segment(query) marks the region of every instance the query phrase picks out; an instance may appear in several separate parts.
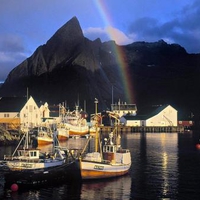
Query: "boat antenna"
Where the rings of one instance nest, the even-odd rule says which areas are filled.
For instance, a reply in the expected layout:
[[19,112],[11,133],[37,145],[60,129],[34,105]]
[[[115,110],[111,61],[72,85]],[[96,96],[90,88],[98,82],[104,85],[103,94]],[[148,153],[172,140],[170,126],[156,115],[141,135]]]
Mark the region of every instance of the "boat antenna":
[[112,86],[112,105],[113,103],[113,84]]
[[84,110],[86,113],[86,100],[84,100]]
[[79,92],[78,94],[78,98],[77,103],[79,108]]

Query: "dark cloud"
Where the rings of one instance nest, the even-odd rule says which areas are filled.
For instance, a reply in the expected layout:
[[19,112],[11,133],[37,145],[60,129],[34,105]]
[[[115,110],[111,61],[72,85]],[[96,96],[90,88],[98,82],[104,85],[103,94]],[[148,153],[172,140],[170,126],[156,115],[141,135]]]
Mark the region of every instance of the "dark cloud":
[[26,50],[24,47],[23,41],[18,37],[14,35],[1,35],[0,40],[0,82],[4,81],[11,70],[23,61],[27,57],[26,54]]
[[7,76],[11,70],[22,62],[26,59],[26,56],[20,53],[4,53],[0,52],[0,82],[4,82]]
[[20,52],[18,51],[23,52],[25,50],[24,47],[23,42],[20,38],[15,35],[1,35],[0,38],[0,51],[9,52]]
[[136,39],[140,41],[140,40],[145,41],[156,41],[162,39],[166,40],[167,42],[180,44],[182,46],[190,53],[195,53],[199,52],[200,54],[200,46],[199,48],[200,40],[200,25],[199,21],[200,11],[200,2],[196,1],[194,3],[183,8],[175,17],[170,20],[163,22],[159,21],[159,19],[151,18],[147,17],[138,19],[133,22],[130,27],[130,34],[134,33],[136,35]]

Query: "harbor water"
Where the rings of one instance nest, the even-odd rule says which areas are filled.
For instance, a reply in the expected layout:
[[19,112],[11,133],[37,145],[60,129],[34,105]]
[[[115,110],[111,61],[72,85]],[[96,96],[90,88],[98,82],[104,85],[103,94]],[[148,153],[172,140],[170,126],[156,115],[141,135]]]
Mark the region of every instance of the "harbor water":
[[[132,158],[132,165],[129,174],[121,177],[107,180],[88,181],[80,183],[61,184],[57,183],[53,186],[38,188],[40,189],[21,190],[14,192],[8,189],[3,189],[3,175],[0,176],[0,199],[29,200],[50,200],[79,199],[83,200],[92,199],[104,199],[127,200],[125,199],[140,200],[175,199],[186,200],[196,200],[200,199],[200,151],[196,147],[200,134],[200,132],[188,132],[186,133],[121,133],[121,143],[122,147],[130,149]],[[82,148],[86,142],[85,138],[74,139],[70,138],[67,142],[60,144],[65,145],[69,148]],[[11,154],[14,147],[0,147],[0,158],[2,159],[4,154]],[[46,150],[51,146],[45,146]]]

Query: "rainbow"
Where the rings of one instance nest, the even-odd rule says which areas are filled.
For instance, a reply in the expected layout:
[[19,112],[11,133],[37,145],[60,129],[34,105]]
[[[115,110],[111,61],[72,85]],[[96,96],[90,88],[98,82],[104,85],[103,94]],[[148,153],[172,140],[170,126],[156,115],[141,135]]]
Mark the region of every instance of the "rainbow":
[[[123,83],[123,87],[125,91],[126,99],[128,102],[126,103],[135,103],[133,86],[129,71],[129,68],[126,62],[125,61],[126,57],[123,51],[119,46],[115,45],[114,51],[117,56],[117,62],[118,62],[122,77]],[[112,22],[111,17],[109,14],[110,13],[105,3],[107,1],[98,0],[94,0],[95,4],[101,16],[104,21],[106,27],[108,26],[112,26]],[[110,38],[110,39],[115,38],[114,31],[111,30],[113,29],[108,29],[108,34]]]

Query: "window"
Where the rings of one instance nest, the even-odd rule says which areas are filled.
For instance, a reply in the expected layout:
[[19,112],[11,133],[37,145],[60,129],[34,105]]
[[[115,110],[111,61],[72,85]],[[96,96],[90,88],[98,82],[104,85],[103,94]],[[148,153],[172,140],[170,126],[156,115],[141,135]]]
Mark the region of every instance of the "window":
[[114,150],[112,146],[111,148],[111,152],[114,152]]

